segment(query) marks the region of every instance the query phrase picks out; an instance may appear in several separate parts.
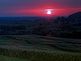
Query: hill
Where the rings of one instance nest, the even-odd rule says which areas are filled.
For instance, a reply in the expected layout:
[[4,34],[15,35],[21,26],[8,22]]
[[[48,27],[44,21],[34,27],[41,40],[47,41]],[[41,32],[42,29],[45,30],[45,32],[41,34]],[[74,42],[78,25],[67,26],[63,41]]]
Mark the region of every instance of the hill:
[[4,17],[0,18],[1,22],[0,20],[0,34],[3,35],[29,35],[27,34],[33,35],[31,34],[46,36],[63,37],[61,38],[77,38],[77,39],[81,38],[81,12],[76,12],[78,13],[75,13],[71,15],[70,15],[67,17],[55,17],[57,18],[53,17],[49,19],[51,21],[48,21],[48,18],[47,20],[45,16],[45,18],[43,17]]
[[[69,39],[63,38],[49,37],[45,36],[31,35],[3,35],[1,36],[0,37],[0,55],[1,55],[0,57],[3,57],[6,59],[11,60],[25,60],[36,61],[40,60],[38,61],[50,61],[48,60],[55,61],[69,61],[67,60],[71,61],[75,61],[75,59],[79,61],[81,61],[81,50],[80,46],[81,46],[80,42],[81,40],[79,39]],[[4,59],[0,58],[0,60],[2,59],[3,61]],[[5,57],[4,56],[5,54]],[[14,58],[15,57],[17,58]]]

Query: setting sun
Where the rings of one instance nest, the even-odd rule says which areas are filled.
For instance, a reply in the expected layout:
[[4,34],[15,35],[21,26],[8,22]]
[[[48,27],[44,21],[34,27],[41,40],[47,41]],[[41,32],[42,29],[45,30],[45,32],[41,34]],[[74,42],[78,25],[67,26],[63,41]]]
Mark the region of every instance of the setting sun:
[[51,9],[47,9],[47,10],[46,14],[50,14],[48,15],[52,14],[52,10]]
[[54,9],[45,9],[44,13],[45,11],[45,14],[50,15],[54,14],[53,11],[54,13]]
[[47,14],[51,14],[53,13],[49,10],[48,9]]

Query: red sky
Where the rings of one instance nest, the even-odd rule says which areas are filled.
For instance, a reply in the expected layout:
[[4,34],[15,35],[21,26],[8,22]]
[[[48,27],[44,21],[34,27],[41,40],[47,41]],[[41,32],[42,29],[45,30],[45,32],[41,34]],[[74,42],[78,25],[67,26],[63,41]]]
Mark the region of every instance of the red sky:
[[48,8],[53,9],[54,9],[53,14],[51,15],[58,16],[67,16],[71,14],[76,12],[81,11],[81,0],[0,0],[0,16],[46,16],[46,14],[44,12],[45,9],[50,9]]
[[16,14],[23,15],[28,15],[32,16],[30,15],[43,16],[47,16],[47,14],[45,12],[46,9],[53,9],[53,11],[52,15],[57,16],[67,16],[74,13],[81,11],[81,8],[72,8],[66,7],[68,8],[64,7],[62,8],[58,7],[54,7],[53,5],[51,6],[40,6],[35,8],[29,9],[31,8],[27,9],[29,8],[20,9],[10,10],[12,11],[16,13]]

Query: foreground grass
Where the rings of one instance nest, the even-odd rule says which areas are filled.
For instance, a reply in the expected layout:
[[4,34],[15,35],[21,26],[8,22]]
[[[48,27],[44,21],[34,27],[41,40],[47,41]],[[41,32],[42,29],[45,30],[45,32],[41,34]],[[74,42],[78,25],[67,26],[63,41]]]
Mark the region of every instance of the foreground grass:
[[[34,43],[32,42],[36,42],[38,45],[38,43],[42,42],[43,44],[44,42],[41,41],[45,41],[46,41],[45,44],[49,44],[50,39],[52,42],[53,40],[57,42],[55,43],[59,43],[59,42],[60,40],[63,44],[60,43],[61,44],[57,44],[57,48],[59,46],[60,48],[62,44],[63,45],[66,46],[64,48],[65,50],[64,51],[60,51],[60,49],[56,50],[57,49],[52,49],[55,51],[51,53],[48,53],[52,51],[47,52],[41,51],[34,51],[36,50],[29,51],[29,50],[27,47],[28,50],[24,50],[24,49],[19,50],[18,46],[16,49],[12,47],[13,48],[6,48],[8,47],[2,48],[0,48],[0,55],[2,55],[6,56],[4,57],[1,56],[0,60],[2,61],[6,60],[10,61],[8,60],[15,61],[13,60],[17,61],[16,60],[18,61],[19,59],[25,61],[23,60],[29,61],[27,60],[34,61],[81,61],[81,55],[81,50],[79,50],[80,52],[78,53],[75,52],[77,51],[73,52],[68,52],[70,51],[66,52],[65,52],[67,48],[71,48],[73,51],[77,49],[78,47],[77,46],[73,48],[70,46],[66,44],[70,44],[65,42],[71,41],[75,42],[74,41],[76,42],[78,40],[73,40],[63,39],[53,38],[47,37],[33,36],[13,36],[15,37],[10,37],[12,38],[8,37],[9,38],[11,39],[4,38],[9,41],[8,42],[9,43],[5,43],[5,44],[9,45],[10,42],[11,45],[12,41],[15,42],[13,41],[17,41],[17,43],[16,42],[13,44],[15,44],[19,43],[17,44],[24,45],[26,44],[21,44],[24,42],[25,42],[29,43],[29,41],[31,45],[32,43],[32,47]],[[2,43],[3,38],[2,37],[1,41]],[[21,40],[23,42],[21,43],[20,43]],[[3,41],[3,44],[1,43],[3,46],[4,42]],[[7,55],[9,57],[6,58]],[[40,42],[38,42],[36,41],[40,41]],[[1,59],[4,58],[6,59]],[[72,46],[74,46],[73,44]],[[47,49],[46,51],[48,51]]]
[[[1,47],[0,51],[0,55],[2,55],[12,57],[16,57],[27,60],[34,61],[81,61],[81,53],[72,53],[66,52],[68,53],[62,53],[59,51],[60,52],[50,53],[42,52],[28,51],[24,51],[16,50],[2,49]],[[12,58],[8,60],[8,58],[7,58],[2,61],[6,60],[10,61],[9,60],[15,61],[12,59],[14,59],[16,58]],[[2,58],[0,58],[0,61],[1,61]],[[18,59],[15,60],[16,61],[17,60],[18,61]],[[4,56],[3,58],[5,58]],[[24,60],[23,59],[23,61],[24,61]]]
[[26,59],[14,58],[16,57],[11,57],[0,55],[0,61],[30,61]]

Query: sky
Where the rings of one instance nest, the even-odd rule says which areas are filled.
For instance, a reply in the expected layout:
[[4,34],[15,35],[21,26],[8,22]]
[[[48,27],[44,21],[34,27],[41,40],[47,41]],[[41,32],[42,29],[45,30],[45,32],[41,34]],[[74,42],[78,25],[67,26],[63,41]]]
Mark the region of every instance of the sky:
[[81,0],[0,0],[0,16],[33,16],[38,15],[36,16],[41,15],[39,16],[43,15],[44,17],[44,12],[42,12],[46,9],[50,9],[48,8],[53,9],[54,9],[54,13],[52,13],[56,16],[66,16],[76,12],[81,11]]

